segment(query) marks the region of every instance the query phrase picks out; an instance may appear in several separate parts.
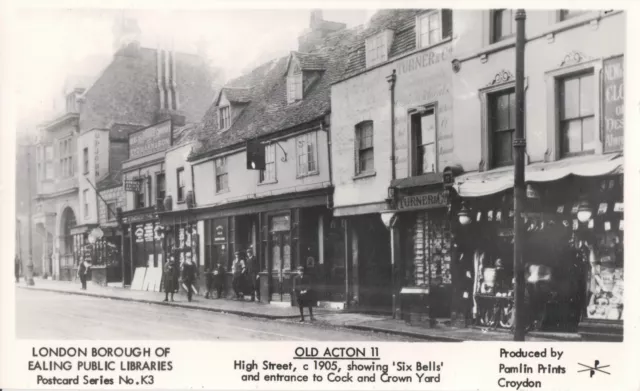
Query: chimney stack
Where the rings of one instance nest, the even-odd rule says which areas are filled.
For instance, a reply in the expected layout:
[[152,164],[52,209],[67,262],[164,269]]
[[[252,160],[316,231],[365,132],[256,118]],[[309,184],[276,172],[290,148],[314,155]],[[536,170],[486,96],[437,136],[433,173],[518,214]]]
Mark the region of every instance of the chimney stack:
[[125,17],[123,13],[121,16],[116,19],[113,28],[113,47],[115,55],[132,56],[136,55],[140,46],[141,34],[141,30],[136,19]]
[[304,31],[298,38],[298,51],[305,53],[311,52],[316,49],[319,44],[329,35],[334,32],[342,30],[346,28],[346,24],[337,22],[327,21],[323,20],[323,12],[319,9],[315,9],[310,11],[310,21],[309,28]]

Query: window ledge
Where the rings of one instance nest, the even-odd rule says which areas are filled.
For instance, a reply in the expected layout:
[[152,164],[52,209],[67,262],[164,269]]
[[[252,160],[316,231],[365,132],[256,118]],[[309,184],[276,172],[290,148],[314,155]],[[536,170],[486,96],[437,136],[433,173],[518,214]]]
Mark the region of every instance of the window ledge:
[[319,175],[319,171],[314,171],[316,172],[313,172],[305,174],[299,174],[297,175],[297,179],[299,179],[312,176]]
[[272,180],[268,181],[260,182],[259,181],[258,186],[267,185],[276,184],[279,182],[276,180]]
[[351,178],[355,181],[356,180],[365,178],[372,177],[376,176],[376,171],[368,171],[370,172],[366,172],[360,173],[352,177],[354,178]]
[[231,190],[227,189],[223,189],[225,190],[216,191],[216,194],[222,194],[227,193]]

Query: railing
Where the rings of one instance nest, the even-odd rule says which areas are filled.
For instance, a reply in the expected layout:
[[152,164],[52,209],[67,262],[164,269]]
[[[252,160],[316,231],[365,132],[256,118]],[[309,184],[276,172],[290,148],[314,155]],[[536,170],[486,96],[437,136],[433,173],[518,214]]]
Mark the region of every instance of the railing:
[[74,259],[73,254],[63,254],[65,255],[60,255],[60,267],[73,267],[74,265]]

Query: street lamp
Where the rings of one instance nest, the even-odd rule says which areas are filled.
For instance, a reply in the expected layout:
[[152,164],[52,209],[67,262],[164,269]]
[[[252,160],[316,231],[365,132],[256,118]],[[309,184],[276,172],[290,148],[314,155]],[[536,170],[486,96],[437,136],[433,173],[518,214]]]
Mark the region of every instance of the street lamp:
[[581,223],[585,223],[589,221],[591,218],[593,213],[590,207],[588,202],[586,200],[582,200],[584,201],[581,201],[577,212],[577,218]]
[[458,213],[458,215],[459,223],[463,226],[470,225],[471,221],[470,213],[467,207],[463,204],[461,209]]

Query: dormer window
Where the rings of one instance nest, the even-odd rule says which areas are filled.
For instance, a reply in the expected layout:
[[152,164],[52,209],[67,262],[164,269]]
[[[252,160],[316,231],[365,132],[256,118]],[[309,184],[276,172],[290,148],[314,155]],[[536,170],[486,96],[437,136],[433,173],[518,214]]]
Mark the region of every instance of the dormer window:
[[429,47],[452,37],[452,13],[450,9],[443,9],[441,10],[435,10],[418,16],[416,26],[416,41],[419,48]]
[[296,63],[291,69],[287,77],[287,100],[289,104],[293,103],[297,101],[302,100],[303,96],[303,73],[300,68],[299,64]]
[[365,43],[366,49],[366,66],[369,67],[382,63],[388,60],[389,49],[391,45],[391,41],[393,34],[392,30],[387,30],[368,38]]
[[220,130],[224,130],[230,127],[230,109],[229,105],[224,107],[219,108],[219,122]]
[[77,108],[76,97],[77,99],[76,93],[75,91],[70,93],[66,96],[66,109],[67,113],[74,113],[78,112]]

